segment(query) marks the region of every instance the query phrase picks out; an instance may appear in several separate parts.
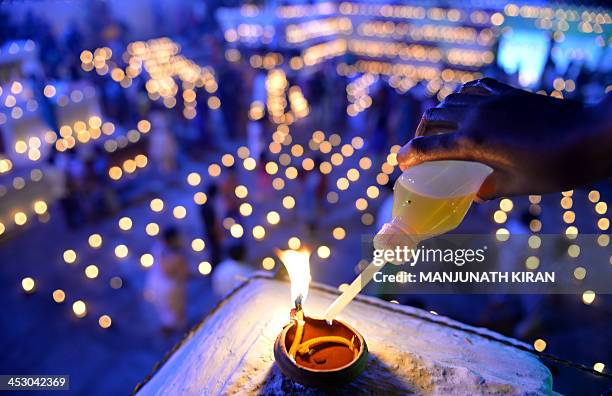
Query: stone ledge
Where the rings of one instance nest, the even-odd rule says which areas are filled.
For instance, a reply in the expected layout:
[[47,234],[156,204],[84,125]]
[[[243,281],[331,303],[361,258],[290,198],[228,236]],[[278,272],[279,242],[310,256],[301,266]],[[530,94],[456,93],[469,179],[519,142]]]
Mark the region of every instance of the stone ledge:
[[[388,303],[376,298],[360,296],[345,309],[339,318],[354,326],[365,338],[371,354],[366,371],[354,382],[337,390],[344,394],[412,394],[435,395],[463,394],[512,395],[543,395],[552,393],[552,378],[548,369],[533,355],[511,345],[527,345],[485,329],[479,329],[415,308]],[[274,363],[272,348],[276,337],[288,320],[290,304],[289,286],[286,282],[264,277],[254,277],[230,294],[180,345],[140,389],[138,395],[179,394],[183,395],[250,394],[323,394],[318,390],[303,387],[284,377]],[[312,285],[305,307],[305,313],[318,314],[337,296],[337,290],[321,285]]]

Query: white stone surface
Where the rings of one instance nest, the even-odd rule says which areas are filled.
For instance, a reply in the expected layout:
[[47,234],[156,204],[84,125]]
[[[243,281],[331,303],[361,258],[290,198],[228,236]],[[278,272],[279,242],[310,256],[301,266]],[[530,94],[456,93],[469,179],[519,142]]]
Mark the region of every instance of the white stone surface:
[[[552,379],[549,371],[534,355],[469,332],[475,328],[418,309],[387,303],[379,299],[358,296],[338,317],[353,326],[364,336],[370,352],[370,359],[365,372],[355,382],[338,389],[338,394],[378,394],[382,395],[405,394],[440,395],[529,395],[550,394],[552,390]],[[264,278],[253,278],[222,303],[184,342],[180,347],[139,391],[140,396],[153,395],[285,394],[313,395],[322,393],[316,389],[306,388],[283,377],[274,363],[273,346],[275,339],[288,320],[290,305],[289,286],[286,282]],[[335,290],[320,285],[312,286],[304,308],[306,313],[312,316],[320,315],[337,294]],[[483,329],[477,330],[518,346],[517,341]]]

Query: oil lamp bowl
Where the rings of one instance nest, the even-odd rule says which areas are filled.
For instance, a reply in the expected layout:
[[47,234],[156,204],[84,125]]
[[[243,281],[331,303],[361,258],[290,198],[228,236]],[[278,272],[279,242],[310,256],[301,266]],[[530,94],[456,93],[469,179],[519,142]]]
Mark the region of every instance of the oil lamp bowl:
[[331,326],[326,323],[324,319],[305,317],[305,324],[302,343],[315,338],[326,336],[342,337],[349,341],[353,340],[354,349],[352,353],[347,345],[328,343],[320,344],[314,348],[315,352],[310,355],[298,353],[295,360],[291,358],[288,352],[293,341],[296,331],[296,325],[293,321],[284,328],[275,341],[274,350],[275,360],[281,371],[285,376],[303,385],[321,388],[331,388],[351,382],[361,374],[367,365],[368,355],[368,350],[364,339],[357,331],[347,324],[338,320],[334,320]]

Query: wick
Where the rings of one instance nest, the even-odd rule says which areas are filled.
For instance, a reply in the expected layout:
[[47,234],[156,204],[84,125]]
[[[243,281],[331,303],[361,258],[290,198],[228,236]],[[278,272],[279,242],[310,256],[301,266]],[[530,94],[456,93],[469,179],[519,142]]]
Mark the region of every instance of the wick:
[[314,347],[324,344],[328,343],[341,344],[347,346],[355,355],[356,351],[354,342],[355,336],[352,337],[350,341],[344,337],[336,336],[321,336],[309,340],[299,345],[299,348],[297,348],[297,352],[301,355],[308,354],[312,354],[314,351]]
[[300,345],[303,335],[304,326],[305,324],[303,311],[300,305],[300,309],[296,313],[294,319],[296,323],[296,330],[294,339],[289,350],[289,354],[292,359],[294,359],[297,351]]

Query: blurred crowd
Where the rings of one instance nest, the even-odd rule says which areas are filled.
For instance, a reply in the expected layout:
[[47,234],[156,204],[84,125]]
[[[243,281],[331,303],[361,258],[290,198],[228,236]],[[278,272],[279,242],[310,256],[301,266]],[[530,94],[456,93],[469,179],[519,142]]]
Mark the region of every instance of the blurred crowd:
[[[268,136],[276,126],[266,118],[255,120],[248,118],[250,105],[257,100],[265,101],[267,70],[251,68],[246,55],[236,62],[225,61],[223,37],[214,18],[217,2],[196,2],[185,23],[171,31],[161,27],[160,35],[171,35],[179,40],[185,53],[195,54],[214,70],[218,83],[221,106],[219,111],[210,109],[201,89],[197,91],[196,117],[188,121],[183,115],[181,97],[177,94],[177,105],[169,109],[150,99],[147,93],[144,74],[136,77],[128,88],[124,88],[108,76],[82,70],[79,56],[84,49],[108,47],[116,54],[122,54],[133,38],[128,27],[115,18],[105,1],[93,1],[82,21],[72,21],[61,31],[54,30],[47,19],[30,12],[18,19],[10,13],[1,13],[0,42],[7,43],[13,40],[33,40],[43,69],[35,74],[23,69],[16,78],[40,92],[48,81],[85,82],[94,87],[103,118],[111,121],[121,129],[132,129],[140,119],[150,120],[153,131],[138,144],[137,150],[147,155],[151,163],[145,177],[130,177],[117,182],[110,179],[108,173],[110,166],[134,155],[134,148],[109,152],[95,141],[93,150],[81,151],[79,146],[60,153],[53,151],[47,161],[64,174],[65,193],[61,201],[67,225],[77,229],[87,223],[105,219],[148,194],[152,177],[172,186],[185,163],[206,162],[210,156],[246,142],[252,156],[262,163],[267,161]],[[369,88],[372,105],[362,116],[350,117],[346,110],[349,104],[345,86],[360,76],[340,76],[332,62],[322,64],[310,72],[288,73],[289,85],[301,86],[310,109],[310,115],[304,122],[311,130],[342,131],[349,138],[357,132],[364,138],[368,152],[379,158],[387,153],[391,145],[405,143],[411,138],[424,110],[437,105],[440,96],[423,81],[401,94],[383,78],[378,78]],[[223,220],[228,218],[239,219],[239,202],[235,193],[239,180],[238,170],[230,166],[221,176],[203,187],[208,200],[200,206],[201,234],[205,240],[213,273],[213,290],[221,296],[236,286],[236,279],[247,276],[255,270],[246,260],[248,246],[226,236]],[[159,315],[164,331],[185,328],[185,284],[190,276],[181,229],[168,225],[161,233],[153,249],[156,265],[149,275],[147,289]],[[574,81],[576,88],[563,94],[567,99],[586,100],[594,89],[603,92],[606,76],[575,61],[560,73],[550,53],[541,78],[533,89],[550,93],[557,89],[555,80]],[[299,215],[313,239],[317,237],[317,216],[324,213],[329,182],[327,175],[319,172],[300,174],[301,197]],[[268,174],[259,167],[256,175],[258,200],[263,201],[273,193]],[[509,74],[493,63],[483,74],[517,87],[519,76]],[[59,133],[53,105],[39,93],[43,116],[50,129]],[[387,199],[381,206],[378,219],[389,218],[391,194],[388,188]],[[322,161],[315,157],[315,168]]]

